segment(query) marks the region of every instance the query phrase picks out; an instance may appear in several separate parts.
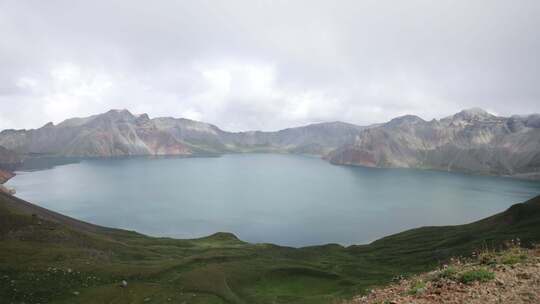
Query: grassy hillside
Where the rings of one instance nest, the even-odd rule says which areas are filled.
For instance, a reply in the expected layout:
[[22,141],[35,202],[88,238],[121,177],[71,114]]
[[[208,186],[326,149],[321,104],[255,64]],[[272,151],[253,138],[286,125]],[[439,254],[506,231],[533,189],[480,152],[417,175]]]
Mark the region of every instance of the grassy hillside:
[[[240,241],[233,234],[219,233],[201,239],[183,240],[149,237],[133,232],[96,226],[54,213],[0,192],[0,298],[8,303],[248,303],[329,303],[361,293],[372,286],[388,283],[397,274],[414,273],[430,269],[451,256],[469,254],[473,249],[486,246],[496,246],[503,241],[519,237],[525,243],[540,240],[540,197],[512,207],[505,212],[471,224],[459,226],[419,228],[384,238],[367,245],[344,247],[337,245],[329,245],[300,248],[281,247],[269,244],[251,244]],[[124,279],[128,286],[119,287]]]

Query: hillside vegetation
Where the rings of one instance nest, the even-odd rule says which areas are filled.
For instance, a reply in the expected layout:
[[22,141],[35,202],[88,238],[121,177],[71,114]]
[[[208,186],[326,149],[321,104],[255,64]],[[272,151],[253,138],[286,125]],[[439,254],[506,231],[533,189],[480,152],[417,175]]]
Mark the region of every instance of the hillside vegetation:
[[334,244],[301,248],[292,248],[266,244],[248,244],[227,233],[218,233],[205,238],[186,240],[148,237],[135,232],[100,227],[57,214],[0,192],[0,298],[9,303],[279,303],[331,303],[364,293],[374,286],[387,284],[394,276],[412,274],[433,269],[452,256],[468,255],[476,248],[488,247],[497,248],[503,241],[519,237],[526,244],[540,240],[540,197],[513,206],[504,212],[483,220],[463,226],[427,227],[408,231],[384,238],[367,245],[344,247]]
[[519,247],[519,241],[517,240],[508,244],[507,248],[498,252],[486,250],[475,253],[472,258],[462,259],[452,259],[450,263],[436,270],[406,278],[401,278],[396,282],[384,288],[372,290],[366,295],[356,297],[351,301],[347,301],[348,304],[408,303],[425,304],[454,304],[459,303],[476,304],[495,303],[530,304],[540,303],[540,247],[525,249]]

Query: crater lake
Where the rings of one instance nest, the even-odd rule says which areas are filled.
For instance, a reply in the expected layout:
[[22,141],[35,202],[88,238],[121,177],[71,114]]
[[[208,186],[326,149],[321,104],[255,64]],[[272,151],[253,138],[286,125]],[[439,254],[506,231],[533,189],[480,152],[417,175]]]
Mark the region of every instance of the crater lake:
[[423,226],[463,224],[503,211],[512,204],[524,201],[540,193],[540,182],[499,177],[468,175],[455,173],[406,169],[387,169],[341,166],[332,165],[316,157],[274,154],[232,154],[219,157],[183,158],[157,158],[93,159],[36,171],[21,171],[6,184],[17,191],[17,196],[46,208],[95,224],[132,230],[155,236],[166,236],[178,238],[193,238],[205,236],[221,231],[233,233],[242,240],[255,243],[272,243],[297,247],[317,244],[334,243],[345,245],[366,243],[381,237],[408,229]]

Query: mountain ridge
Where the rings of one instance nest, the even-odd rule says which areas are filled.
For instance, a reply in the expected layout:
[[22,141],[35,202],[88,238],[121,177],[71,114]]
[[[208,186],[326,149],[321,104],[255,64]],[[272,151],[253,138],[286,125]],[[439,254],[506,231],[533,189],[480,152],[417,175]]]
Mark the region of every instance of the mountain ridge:
[[508,176],[538,179],[540,175],[540,126],[538,114],[523,116],[500,117],[479,109],[469,109],[438,120],[426,121],[416,116],[404,116],[396,118],[387,123],[365,130],[352,142],[340,147],[325,157],[334,164],[358,165],[372,167],[387,167],[429,169],[470,173]]
[[[151,118],[146,114],[135,115],[125,110],[111,110],[105,113],[81,118],[70,118],[56,125],[49,123],[39,129],[19,130],[10,129],[0,132],[0,145],[24,154],[48,154],[66,156],[100,156],[105,157],[131,155],[190,155],[200,153],[220,153],[262,151],[288,151],[299,150],[321,155],[344,143],[364,127],[342,122],[319,123],[271,132],[264,131],[227,132],[214,125],[184,118],[162,117]],[[323,132],[323,136],[316,135],[318,131]]]
[[254,131],[230,132],[221,129],[216,125],[184,118],[164,117],[151,118],[146,114],[135,115],[126,109],[110,111],[87,117],[67,119],[56,125],[49,123],[38,129],[20,130],[7,129],[0,132],[0,145],[19,154],[70,157],[101,157],[155,155],[176,155],[181,156],[255,152],[310,154],[320,156],[334,164],[382,167],[429,169],[480,174],[501,175],[521,178],[540,179],[540,114],[504,117],[497,116],[478,108],[471,108],[440,119],[425,120],[416,115],[405,115],[394,118],[385,123],[363,126],[338,121],[318,123],[275,131]]

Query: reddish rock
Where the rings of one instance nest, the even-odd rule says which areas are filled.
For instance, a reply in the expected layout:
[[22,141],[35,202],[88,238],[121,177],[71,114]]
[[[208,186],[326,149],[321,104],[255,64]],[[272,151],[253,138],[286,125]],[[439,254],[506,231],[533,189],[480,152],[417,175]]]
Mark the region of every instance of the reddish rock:
[[0,169],[0,184],[2,184],[6,182],[15,175],[11,172],[4,170]]

